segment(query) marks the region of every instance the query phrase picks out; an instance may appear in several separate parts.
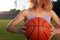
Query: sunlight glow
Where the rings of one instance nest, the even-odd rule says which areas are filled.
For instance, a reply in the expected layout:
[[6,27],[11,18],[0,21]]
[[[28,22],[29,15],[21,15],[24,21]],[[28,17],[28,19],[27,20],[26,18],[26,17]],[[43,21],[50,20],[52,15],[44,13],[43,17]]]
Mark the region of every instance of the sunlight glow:
[[[0,11],[9,11],[10,9],[14,9],[15,8],[21,10],[28,9],[29,7],[29,2],[28,1],[30,0],[0,0]],[[16,3],[17,5],[15,7],[15,1],[18,1]],[[54,1],[58,1],[56,0],[51,0]]]
[[28,0],[17,0],[17,9],[21,10],[28,9],[29,8],[29,4]]
[[0,11],[7,11],[14,8],[14,0],[0,0]]

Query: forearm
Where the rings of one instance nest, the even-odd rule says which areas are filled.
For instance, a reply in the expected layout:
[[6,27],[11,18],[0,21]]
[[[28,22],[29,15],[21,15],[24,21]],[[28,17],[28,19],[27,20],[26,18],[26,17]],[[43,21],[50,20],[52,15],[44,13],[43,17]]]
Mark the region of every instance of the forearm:
[[60,21],[58,22],[56,23],[58,24],[56,24],[59,29],[60,27]]
[[16,28],[15,26],[8,26],[7,29],[7,31],[14,33],[18,33],[21,34],[21,32],[20,28]]
[[60,27],[60,21],[58,26]]

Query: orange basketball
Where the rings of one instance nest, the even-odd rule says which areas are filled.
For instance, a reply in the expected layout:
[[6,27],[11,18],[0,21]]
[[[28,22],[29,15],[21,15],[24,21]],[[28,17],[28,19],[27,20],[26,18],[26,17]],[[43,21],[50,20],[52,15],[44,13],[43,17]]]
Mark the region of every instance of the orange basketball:
[[52,27],[45,19],[38,17],[34,18],[33,18],[27,22],[24,26],[26,26],[27,27],[26,32],[26,34],[27,40],[48,40],[51,34],[50,35],[50,30]]

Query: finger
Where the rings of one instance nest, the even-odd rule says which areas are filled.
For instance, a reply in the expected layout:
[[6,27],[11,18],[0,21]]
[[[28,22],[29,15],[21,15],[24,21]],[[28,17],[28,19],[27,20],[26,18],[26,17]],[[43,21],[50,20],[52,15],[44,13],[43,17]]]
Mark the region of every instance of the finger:
[[21,30],[22,33],[26,33],[26,31],[25,30]]
[[26,30],[27,27],[22,27],[23,30]]
[[50,32],[53,32],[53,29],[50,29]]

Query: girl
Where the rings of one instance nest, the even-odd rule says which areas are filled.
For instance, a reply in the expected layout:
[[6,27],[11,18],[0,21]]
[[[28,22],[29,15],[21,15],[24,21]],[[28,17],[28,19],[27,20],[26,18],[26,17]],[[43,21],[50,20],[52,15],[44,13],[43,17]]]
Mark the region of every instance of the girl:
[[[31,19],[35,17],[41,17],[45,19],[50,23],[52,17],[53,21],[55,21],[58,26],[60,26],[60,20],[56,14],[52,9],[53,8],[53,4],[52,4],[51,0],[29,0],[30,4],[30,9],[26,10],[23,11],[18,14],[8,25],[7,30],[11,32],[18,33],[20,33],[24,34],[25,33],[24,29],[25,31],[25,27],[20,28],[16,28],[16,25],[22,21],[25,20],[25,22],[26,22]],[[51,32],[51,34],[56,32],[57,31],[52,31],[54,32]],[[51,30],[55,30],[54,26],[53,28],[52,26],[53,29]],[[57,33],[58,33],[59,32],[57,32]]]

